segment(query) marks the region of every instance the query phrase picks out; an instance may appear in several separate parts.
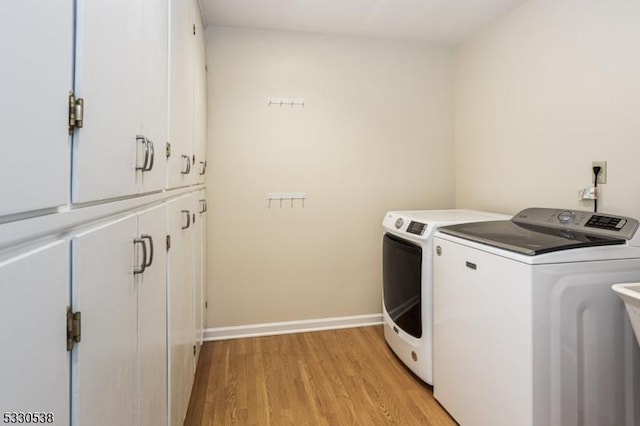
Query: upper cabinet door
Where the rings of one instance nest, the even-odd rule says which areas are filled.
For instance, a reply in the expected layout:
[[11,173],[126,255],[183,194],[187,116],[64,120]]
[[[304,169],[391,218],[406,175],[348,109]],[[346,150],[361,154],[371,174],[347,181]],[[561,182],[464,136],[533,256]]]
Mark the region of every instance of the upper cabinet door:
[[74,134],[73,149],[72,202],[79,203],[107,199],[160,190],[166,186],[166,159],[168,92],[168,1],[136,0],[116,0],[108,2],[96,0],[78,0],[77,14],[75,91],[77,96],[84,99],[84,127]]
[[149,142],[149,149],[153,150],[154,159],[153,164],[148,164],[147,170],[138,174],[141,185],[140,192],[147,192],[163,189],[166,184],[166,144],[168,140],[168,12],[168,0],[143,0],[143,18],[142,35],[144,48],[142,52],[142,86],[143,90],[142,107],[142,132]]
[[0,339],[2,346],[0,353],[0,413],[13,412],[43,412],[44,418],[38,415],[39,422],[44,424],[69,425],[69,358],[66,341],[66,309],[69,304],[69,255],[68,242],[61,241],[4,259],[0,258]]
[[68,93],[72,86],[73,28],[73,0],[46,2],[31,0],[8,0],[0,2],[0,50],[3,64],[0,71],[0,77],[3,82],[0,100],[0,114],[2,118],[2,143],[3,151],[0,157],[0,167],[4,181],[0,187],[0,216],[33,210],[48,208],[66,204],[68,198],[69,170]]
[[78,203],[128,195],[136,192],[136,167],[143,166],[145,148],[137,136],[142,134],[141,124],[142,98],[141,76],[145,65],[141,47],[142,41],[142,0],[115,0],[107,2],[98,0],[77,0],[76,58],[75,89],[77,96],[83,98],[85,103],[84,127],[74,134],[73,156],[72,201]]
[[194,0],[195,20],[195,29],[194,76],[194,146],[196,181],[199,183],[205,183],[206,163],[206,132],[207,110],[207,74],[206,63],[205,30],[202,21],[200,11],[196,0]]
[[172,0],[171,5],[170,50],[169,115],[169,141],[171,145],[171,155],[168,160],[168,187],[172,188],[191,184],[195,181],[193,177],[197,175],[197,166],[193,164],[194,157],[193,146],[193,114],[194,104],[193,100],[194,62],[194,9],[191,1],[179,0]]

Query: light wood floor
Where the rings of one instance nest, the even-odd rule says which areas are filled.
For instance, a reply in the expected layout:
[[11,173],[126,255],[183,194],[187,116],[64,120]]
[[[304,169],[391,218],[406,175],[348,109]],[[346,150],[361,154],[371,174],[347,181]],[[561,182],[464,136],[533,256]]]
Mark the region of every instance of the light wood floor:
[[203,345],[185,426],[223,425],[258,426],[303,425],[403,425],[452,425],[456,424],[432,396],[432,389],[417,378],[398,360],[386,344],[381,326],[211,342]]

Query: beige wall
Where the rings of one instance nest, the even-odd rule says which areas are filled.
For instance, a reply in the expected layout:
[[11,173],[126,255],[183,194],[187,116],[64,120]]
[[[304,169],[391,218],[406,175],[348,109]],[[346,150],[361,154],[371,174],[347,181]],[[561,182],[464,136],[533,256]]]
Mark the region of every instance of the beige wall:
[[[207,32],[209,117],[207,186],[209,202],[208,258],[210,307],[207,327],[215,327],[381,313],[381,222],[385,211],[393,209],[433,209],[454,206],[452,51],[419,43],[220,28],[210,28]],[[266,194],[270,192],[306,192],[308,197],[303,208],[300,203],[267,206]],[[306,97],[305,108],[268,106],[267,97]]]
[[634,0],[532,0],[470,39],[456,50],[455,104],[456,205],[514,213],[527,206],[563,207],[590,210],[593,203],[577,201],[577,190],[590,184],[592,160],[606,160],[608,164],[607,184],[602,187],[599,210],[640,217],[640,9],[640,1]]

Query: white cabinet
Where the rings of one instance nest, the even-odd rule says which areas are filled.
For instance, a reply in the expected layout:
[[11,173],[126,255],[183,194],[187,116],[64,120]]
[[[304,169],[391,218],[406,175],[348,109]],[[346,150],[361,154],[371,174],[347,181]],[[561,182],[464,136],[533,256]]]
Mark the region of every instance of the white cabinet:
[[[168,37],[169,28],[168,0],[143,0],[143,16],[142,45],[143,51],[141,56],[143,60],[142,69],[142,123],[140,127],[142,134],[153,143],[155,160],[150,171],[143,171],[139,173],[141,187],[140,192],[156,191],[165,187],[166,183],[166,146],[168,139]],[[140,163],[144,162],[144,158]]]
[[[55,425],[69,425],[69,355],[66,344],[66,312],[69,301],[69,250],[67,241],[59,241],[50,244],[0,257],[0,339],[2,346],[0,353],[0,413],[11,412],[29,412],[52,413]],[[40,423],[52,423],[47,420]]]
[[194,72],[194,8],[191,0],[171,0],[170,53],[169,111],[169,141],[171,145],[171,154],[168,160],[168,187],[172,188],[192,184],[197,171],[193,164],[194,160],[193,142],[194,134],[193,124],[194,98],[193,90]]
[[2,119],[2,154],[0,158],[0,173],[3,183],[0,188],[0,216],[63,205],[67,204],[69,181],[69,146],[67,97],[72,84],[73,30],[73,0],[46,2],[30,0],[8,0],[0,2],[0,49],[3,65],[0,70],[0,79],[3,83],[0,99],[0,115]]
[[[169,413],[181,419],[170,424],[181,425],[188,403],[202,331],[201,309],[203,270],[200,263],[204,240],[196,240],[195,223],[203,217],[198,208],[198,195],[183,196],[200,189],[186,187],[203,181],[206,108],[204,32],[196,0],[66,0],[46,2],[6,0],[0,3],[0,48],[2,52],[0,112],[4,118],[0,166],[0,232],[10,239],[0,238],[0,410],[53,413],[56,425],[160,426],[169,424]],[[71,351],[67,351],[67,307],[81,314],[83,335]],[[82,127],[69,131],[70,90],[84,101]],[[171,266],[168,270],[167,233],[172,233]],[[172,277],[171,295],[166,277]]]
[[167,424],[168,405],[167,396],[167,286],[166,273],[167,269],[166,234],[166,204],[138,213],[138,236],[148,242],[151,250],[147,255],[147,263],[143,273],[137,274],[138,282],[138,352],[139,369],[138,374],[139,392],[138,396],[139,426],[158,426]]
[[127,425],[153,426],[166,424],[167,405],[166,386],[166,255],[164,244],[166,224],[165,207],[161,206],[136,214],[130,214],[80,233],[72,239],[73,291],[74,307],[82,313],[82,339],[73,355],[74,425]]
[[168,232],[171,238],[171,247],[168,254],[169,307],[169,331],[170,397],[171,402],[170,413],[170,422],[172,426],[182,425],[188,405],[195,369],[195,357],[197,348],[195,336],[195,313],[194,300],[195,284],[194,249],[196,229],[194,223],[197,219],[197,195],[191,195],[168,202]]
[[206,145],[207,95],[206,82],[207,74],[206,59],[205,32],[199,12],[197,0],[194,0],[194,7],[196,11],[194,22],[195,22],[194,83],[194,149],[196,173],[197,173],[196,179],[198,183],[204,183],[206,170]]
[[198,192],[198,219],[196,223],[194,257],[195,279],[194,298],[195,332],[195,336],[197,348],[196,355],[196,362],[199,357],[199,352],[202,345],[206,319],[206,309],[208,305],[207,299],[206,272],[206,233],[207,219],[206,221],[207,203],[204,189]]
[[72,201],[78,203],[113,198],[162,189],[164,185],[166,161],[165,157],[167,100],[167,1],[155,2],[148,0],[117,0],[106,2],[95,0],[78,0],[77,4],[76,37],[75,90],[77,96],[84,99],[84,127],[74,134],[73,151]]
[[82,312],[82,339],[73,354],[73,425],[134,426],[137,421],[137,365],[137,288],[133,269],[136,264],[133,240],[137,237],[137,219],[135,215],[129,215],[78,235],[72,239],[72,272],[74,309]]

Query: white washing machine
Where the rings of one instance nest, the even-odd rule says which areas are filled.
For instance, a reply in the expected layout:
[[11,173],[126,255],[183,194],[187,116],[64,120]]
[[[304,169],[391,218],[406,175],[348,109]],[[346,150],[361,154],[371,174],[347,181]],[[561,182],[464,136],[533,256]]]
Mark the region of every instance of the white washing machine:
[[521,211],[510,220],[458,225],[441,228],[434,238],[434,396],[459,424],[466,426],[571,426],[640,425],[640,357],[623,304],[611,289],[613,283],[640,281],[640,234],[637,220],[625,217],[567,210],[532,208]]
[[433,251],[433,235],[440,226],[477,221],[508,219],[510,216],[472,210],[426,210],[422,211],[393,211],[386,214],[382,224],[384,229],[383,246],[383,300],[384,334],[388,344],[396,354],[416,375],[429,384],[433,384],[432,349],[432,328],[433,320],[432,307],[433,275],[432,269]]

